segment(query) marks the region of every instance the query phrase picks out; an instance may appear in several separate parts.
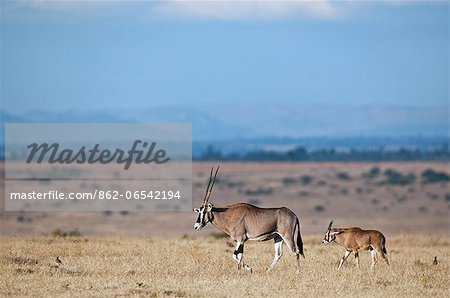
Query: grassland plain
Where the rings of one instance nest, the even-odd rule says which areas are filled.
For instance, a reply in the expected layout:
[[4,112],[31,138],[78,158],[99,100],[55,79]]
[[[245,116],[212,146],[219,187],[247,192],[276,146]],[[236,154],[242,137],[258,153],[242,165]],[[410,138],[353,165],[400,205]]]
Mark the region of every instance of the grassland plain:
[[[330,220],[334,219],[337,226],[360,226],[367,229],[379,229],[387,236],[414,233],[447,233],[450,225],[450,180],[425,182],[423,174],[432,169],[436,174],[431,179],[442,176],[450,177],[450,163],[426,162],[341,163],[286,163],[278,162],[256,163],[237,163],[223,162],[214,189],[211,202],[217,205],[222,205],[245,202],[264,207],[288,207],[299,216],[303,235],[316,235],[322,233]],[[191,210],[184,212],[144,212],[140,211],[120,212],[31,212],[27,211],[13,212],[0,211],[0,229],[0,235],[11,235],[32,236],[48,234],[57,229],[68,231],[78,229],[83,235],[96,236],[111,236],[115,235],[177,237],[186,234],[193,236],[207,236],[216,230],[209,225],[199,232],[193,230],[193,226],[196,216]],[[193,175],[192,196],[193,206],[198,207],[204,195],[211,167],[218,163],[194,162],[192,171]],[[95,182],[81,181],[79,190],[90,192],[97,187]],[[0,182],[0,210],[4,202],[4,188]],[[112,182],[110,187],[102,190],[114,190],[116,186]],[[149,190],[144,182],[140,190]],[[4,165],[0,163],[0,174]],[[127,189],[118,189],[123,192]]]
[[[361,254],[361,269],[356,268],[353,258],[349,258],[341,270],[337,271],[337,265],[344,249],[336,244],[320,245],[321,235],[304,237],[306,258],[301,261],[301,271],[296,274],[294,257],[286,251],[275,270],[269,273],[265,271],[273,257],[272,241],[261,243],[250,242],[246,245],[244,258],[254,269],[252,274],[245,271],[238,272],[237,267],[231,257],[233,249],[225,238],[211,237],[186,237],[168,239],[143,237],[52,237],[48,236],[30,237],[0,236],[0,265],[2,269],[0,277],[0,296],[81,297],[136,296],[159,297],[165,296],[180,297],[199,297],[276,296],[280,297],[317,296],[349,296],[367,297],[426,296],[449,297],[449,269],[450,237],[446,235],[398,235],[387,239],[388,255],[392,263],[390,267],[380,261],[372,272],[370,268],[370,254],[365,252]],[[53,261],[58,255],[63,263],[58,268]],[[435,255],[439,261],[437,265],[432,265]]]

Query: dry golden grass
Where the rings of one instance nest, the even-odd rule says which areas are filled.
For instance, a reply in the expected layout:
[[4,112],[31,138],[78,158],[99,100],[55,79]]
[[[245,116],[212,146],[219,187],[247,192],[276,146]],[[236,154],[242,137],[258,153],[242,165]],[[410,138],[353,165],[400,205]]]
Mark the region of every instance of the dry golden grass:
[[[287,297],[310,296],[449,296],[449,269],[450,237],[446,236],[392,236],[387,243],[388,255],[392,264],[389,268],[380,260],[374,271],[370,271],[370,254],[361,253],[361,270],[355,267],[352,257],[339,272],[336,267],[344,249],[335,244],[326,246],[320,244],[321,237],[305,237],[305,259],[301,261],[301,273],[295,274],[295,258],[284,249],[285,254],[273,272],[265,272],[273,257],[273,242],[257,243],[248,243],[245,248],[245,261],[253,266],[253,274],[243,271],[239,273],[231,256],[233,248],[227,245],[226,239],[202,238],[168,239],[121,237],[0,237],[0,266],[2,270],[0,277],[0,296],[95,296],[99,297],[116,296],[216,296],[220,297],[243,296],[274,296]],[[63,263],[59,268],[54,265],[54,258],[59,255]],[[438,257],[438,265],[432,265],[434,256]]]

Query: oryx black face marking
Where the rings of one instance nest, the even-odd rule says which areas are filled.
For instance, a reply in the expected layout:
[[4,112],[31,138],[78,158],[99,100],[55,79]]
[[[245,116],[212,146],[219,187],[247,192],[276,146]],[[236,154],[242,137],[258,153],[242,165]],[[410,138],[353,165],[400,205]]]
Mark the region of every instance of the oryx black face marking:
[[327,244],[335,240],[335,236],[332,232],[333,229],[331,228],[333,221],[330,222],[323,239],[322,242],[322,243]]
[[193,211],[199,213],[196,221],[194,225],[194,229],[198,230],[202,228],[210,221],[210,217],[209,212],[211,212],[212,208],[212,204],[207,203],[209,204],[205,207],[197,208]]

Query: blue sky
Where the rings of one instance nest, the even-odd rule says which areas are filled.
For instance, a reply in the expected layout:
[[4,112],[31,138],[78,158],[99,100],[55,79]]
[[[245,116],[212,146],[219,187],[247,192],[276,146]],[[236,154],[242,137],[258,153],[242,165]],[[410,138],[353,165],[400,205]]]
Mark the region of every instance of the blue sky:
[[334,105],[440,107],[448,110],[449,100],[449,7],[447,1],[427,2],[418,1],[362,2],[325,1],[307,2],[184,2],[176,1],[154,2],[61,2],[42,1],[10,2],[1,3],[1,96],[3,109],[13,113],[21,113],[38,109],[47,111],[139,109],[166,106],[180,106],[231,105],[237,108],[243,101],[246,105],[307,104]]

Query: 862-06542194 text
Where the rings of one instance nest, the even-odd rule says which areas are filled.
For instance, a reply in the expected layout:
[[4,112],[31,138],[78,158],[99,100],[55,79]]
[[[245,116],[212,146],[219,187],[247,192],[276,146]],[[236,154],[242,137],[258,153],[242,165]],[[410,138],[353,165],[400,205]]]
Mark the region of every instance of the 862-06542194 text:
[[39,192],[35,191],[29,192],[18,192],[10,193],[10,200],[124,200],[181,200],[181,190],[134,190],[136,191],[129,190],[125,191],[111,190],[107,191],[101,190],[95,190],[91,192],[74,192],[66,193],[55,190],[44,192]]

